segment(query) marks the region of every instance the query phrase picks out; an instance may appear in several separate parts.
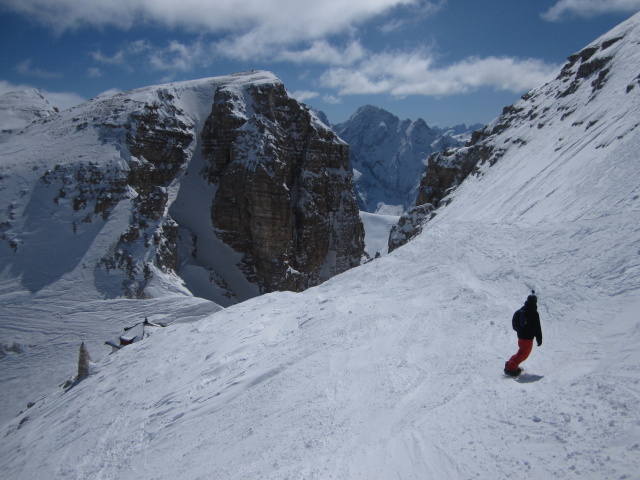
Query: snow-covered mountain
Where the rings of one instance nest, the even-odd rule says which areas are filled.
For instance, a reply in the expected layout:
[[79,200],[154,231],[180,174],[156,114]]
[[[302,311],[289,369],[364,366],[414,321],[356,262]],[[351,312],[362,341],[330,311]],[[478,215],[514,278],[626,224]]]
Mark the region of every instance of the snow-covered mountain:
[[[465,147],[432,154],[420,184],[415,206],[404,214],[390,233],[389,250],[397,248],[419,233],[426,222],[439,212],[434,209],[451,201],[456,195],[448,197],[451,192],[471,175],[480,176],[493,164],[501,165],[503,157],[522,162],[524,175],[531,171],[529,165],[542,155],[565,168],[579,170],[584,156],[607,159],[618,142],[638,128],[638,112],[634,97],[640,85],[640,78],[630,57],[635,53],[634,44],[623,35],[610,34],[572,55],[554,80],[525,94],[517,103],[504,108],[503,114],[483,128],[475,131],[469,143]],[[531,203],[528,208],[546,211],[545,216],[552,216],[558,205],[567,208],[555,192],[551,192],[539,205]],[[529,179],[515,195],[525,197],[541,186],[538,179],[557,174],[558,168],[554,166],[542,177],[536,172],[536,178]],[[492,185],[488,191],[494,197],[492,202],[505,201],[507,212],[510,207],[503,191],[514,193],[503,185]]]
[[447,148],[461,146],[464,142],[449,134],[464,135],[459,126],[457,130],[433,130],[422,119],[401,121],[398,117],[383,109],[368,105],[358,109],[346,122],[334,126],[336,133],[349,144],[351,164],[354,172],[355,187],[360,209],[364,212],[399,215],[415,202],[419,180],[424,172],[427,158],[433,151],[442,151]]
[[[268,72],[251,72],[244,74],[153,87],[96,99],[29,126],[26,130],[7,136],[0,145],[2,197],[0,256],[24,288],[33,292],[56,281],[80,265],[92,277],[99,296],[157,297],[169,292],[198,295],[224,305],[272,290],[307,288],[359,263],[363,252],[363,233],[350,175],[347,145],[288,93],[280,81]],[[53,256],[64,261],[51,262]]]
[[[464,144],[471,140],[472,136],[475,131],[484,127],[484,125],[479,123],[468,126],[464,124],[459,124],[452,127],[447,127],[441,128],[436,126],[431,128],[435,131],[444,137],[451,137],[460,142]],[[440,148],[439,151],[444,151],[446,148]]]
[[58,113],[58,109],[52,105],[42,94],[35,89],[29,89],[12,92],[8,92],[0,96],[0,130],[4,135],[6,131],[20,130],[34,121],[47,118]]
[[[1,427],[0,468],[6,478],[197,479],[291,478],[452,479],[482,478],[631,479],[640,471],[640,323],[640,131],[640,13],[580,51],[554,82],[533,91],[512,108],[529,107],[508,126],[499,119],[485,131],[494,136],[486,158],[441,204],[437,214],[411,242],[380,259],[348,271],[302,293],[269,293],[207,316],[205,302],[183,296],[140,300],[106,300],[84,305],[49,289],[21,297],[2,290],[2,322],[25,309],[44,326],[55,317],[80,325],[78,318],[106,319],[136,313],[182,321],[92,364],[92,375],[71,388],[47,392],[33,384],[31,406]],[[526,375],[516,381],[502,376],[503,363],[518,349],[510,318],[533,287],[537,290],[544,340],[524,364]],[[11,351],[1,360],[3,393],[20,383],[7,377],[6,364],[44,356],[40,341],[18,353]],[[88,287],[77,278],[65,277],[69,293]],[[98,321],[85,324],[82,335],[94,334]]]
[[[5,300],[1,309],[0,352],[22,353],[14,364],[8,356],[4,362],[9,386],[0,393],[4,414],[30,387],[18,378],[41,376],[57,386],[55,377],[75,361],[62,350],[69,338],[85,340],[92,349],[141,319],[137,304],[135,316],[121,313],[97,320],[92,311],[106,311],[94,303],[102,299],[163,299],[170,295],[202,297],[216,302],[198,311],[209,312],[268,291],[305,289],[358,264],[363,256],[364,233],[355,198],[346,144],[289,94],[280,80],[267,71],[249,73],[156,86],[91,100],[75,108],[50,114],[45,100],[34,91],[4,97],[11,112],[35,112],[36,121],[16,131],[5,132],[0,147],[0,294]],[[61,298],[66,313],[41,318],[51,297]],[[28,358],[35,347],[41,351],[31,362]],[[176,320],[163,314],[159,320],[170,323]],[[81,333],[87,328],[96,334],[89,336]],[[101,326],[85,325],[98,320]]]

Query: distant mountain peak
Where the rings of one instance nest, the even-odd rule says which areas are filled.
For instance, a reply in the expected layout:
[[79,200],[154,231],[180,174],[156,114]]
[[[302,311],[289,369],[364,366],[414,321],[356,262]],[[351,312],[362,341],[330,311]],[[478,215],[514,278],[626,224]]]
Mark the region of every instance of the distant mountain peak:
[[357,109],[347,122],[333,126],[339,136],[349,144],[351,164],[353,169],[359,206],[361,210],[374,213],[400,214],[414,202],[419,181],[424,171],[427,158],[432,152],[451,147],[463,145],[463,141],[439,130],[432,129],[421,117],[416,120],[403,120],[385,109],[371,105],[366,105]]

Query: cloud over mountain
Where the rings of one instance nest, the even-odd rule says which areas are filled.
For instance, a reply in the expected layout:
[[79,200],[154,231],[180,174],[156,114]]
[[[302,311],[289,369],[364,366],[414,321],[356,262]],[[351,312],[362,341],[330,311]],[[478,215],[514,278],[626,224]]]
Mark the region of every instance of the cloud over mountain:
[[419,49],[412,52],[386,52],[370,55],[365,59],[352,67],[337,67],[327,70],[321,78],[323,86],[335,88],[342,94],[355,94],[388,93],[394,96],[421,95],[437,96],[463,93],[483,87],[516,92],[533,87],[550,79],[559,67],[534,59],[521,59],[510,57],[470,57],[459,62],[445,66],[437,65],[435,57],[423,49]]

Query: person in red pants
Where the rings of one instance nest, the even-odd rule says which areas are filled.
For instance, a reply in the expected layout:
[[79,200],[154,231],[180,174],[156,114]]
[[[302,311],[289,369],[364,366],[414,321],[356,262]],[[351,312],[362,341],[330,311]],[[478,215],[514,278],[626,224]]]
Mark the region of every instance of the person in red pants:
[[537,298],[534,291],[528,296],[524,306],[519,310],[515,312],[512,321],[512,325],[518,336],[518,352],[505,363],[504,374],[515,377],[519,375],[523,370],[518,366],[528,358],[532,350],[534,337],[536,339],[538,347],[542,345],[542,334],[539,314],[537,310]]

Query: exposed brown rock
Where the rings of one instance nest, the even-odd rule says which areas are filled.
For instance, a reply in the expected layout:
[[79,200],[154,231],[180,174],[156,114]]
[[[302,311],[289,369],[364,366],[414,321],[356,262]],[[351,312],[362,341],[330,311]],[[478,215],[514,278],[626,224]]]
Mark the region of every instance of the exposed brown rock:
[[277,290],[300,290],[319,283],[358,264],[363,254],[364,231],[360,220],[349,167],[348,146],[339,140],[333,132],[314,121],[310,112],[289,95],[282,84],[277,82],[247,86],[246,91],[250,96],[250,105],[246,105],[243,91],[220,87],[215,94],[213,110],[202,132],[203,154],[209,164],[203,174],[208,181],[218,185],[211,212],[211,220],[219,237],[243,255],[242,270],[249,279],[258,284],[262,292]]

